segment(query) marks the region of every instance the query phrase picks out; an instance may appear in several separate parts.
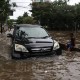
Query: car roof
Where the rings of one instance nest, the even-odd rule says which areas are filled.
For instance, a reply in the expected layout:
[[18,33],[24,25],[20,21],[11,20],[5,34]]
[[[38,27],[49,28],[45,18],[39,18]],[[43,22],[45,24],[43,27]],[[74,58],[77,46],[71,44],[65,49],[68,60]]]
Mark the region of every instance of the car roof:
[[39,25],[27,24],[16,24],[13,26],[20,27],[33,27],[31,28],[36,27],[43,27]]

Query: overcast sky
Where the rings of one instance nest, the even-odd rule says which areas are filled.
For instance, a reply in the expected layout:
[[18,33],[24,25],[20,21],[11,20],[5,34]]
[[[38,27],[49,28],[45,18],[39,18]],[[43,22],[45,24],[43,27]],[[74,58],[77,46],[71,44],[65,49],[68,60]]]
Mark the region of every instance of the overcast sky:
[[[17,19],[18,16],[21,16],[25,13],[23,12],[28,12],[29,16],[30,15],[32,14],[28,11],[32,8],[30,8],[30,3],[33,1],[29,0],[11,0],[11,4],[12,2],[16,2],[17,5],[21,7],[14,8],[15,10],[13,14],[14,15],[9,17],[12,19]],[[74,5],[76,3],[80,2],[80,0],[70,0],[69,4]],[[55,0],[50,0],[53,1]]]

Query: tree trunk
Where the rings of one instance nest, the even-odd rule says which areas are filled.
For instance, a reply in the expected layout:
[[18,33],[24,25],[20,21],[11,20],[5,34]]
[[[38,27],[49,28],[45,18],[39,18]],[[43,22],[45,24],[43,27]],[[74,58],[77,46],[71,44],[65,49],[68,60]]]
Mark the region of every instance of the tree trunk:
[[3,30],[2,26],[2,22],[1,24],[1,35],[3,31],[2,28]]

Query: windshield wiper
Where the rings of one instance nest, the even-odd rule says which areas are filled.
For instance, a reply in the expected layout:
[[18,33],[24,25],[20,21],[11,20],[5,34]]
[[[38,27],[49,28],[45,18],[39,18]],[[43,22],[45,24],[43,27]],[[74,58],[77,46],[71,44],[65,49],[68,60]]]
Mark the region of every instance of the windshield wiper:
[[38,37],[26,37],[29,38],[40,38]]
[[39,39],[44,38],[48,38],[50,36],[46,36],[42,37],[27,37],[28,39],[31,38]]

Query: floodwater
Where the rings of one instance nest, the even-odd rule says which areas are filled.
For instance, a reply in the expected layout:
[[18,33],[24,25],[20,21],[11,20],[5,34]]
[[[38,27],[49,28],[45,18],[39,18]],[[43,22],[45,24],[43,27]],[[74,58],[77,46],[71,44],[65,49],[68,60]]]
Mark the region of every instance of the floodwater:
[[[0,80],[80,80],[80,53],[79,51],[75,51],[69,52],[64,50],[62,51],[62,55],[59,56],[55,55],[42,56],[38,57],[40,56],[31,57],[26,59],[16,60],[11,59],[10,52],[11,52],[10,49],[11,51],[10,44],[10,39],[6,37],[6,35],[4,34],[2,35],[0,35]],[[66,44],[66,42],[68,39],[67,34],[68,36],[68,31],[65,35],[65,32],[51,32],[51,35],[53,35],[55,39],[61,42]],[[76,47],[80,49],[79,34],[78,32],[76,39]]]

